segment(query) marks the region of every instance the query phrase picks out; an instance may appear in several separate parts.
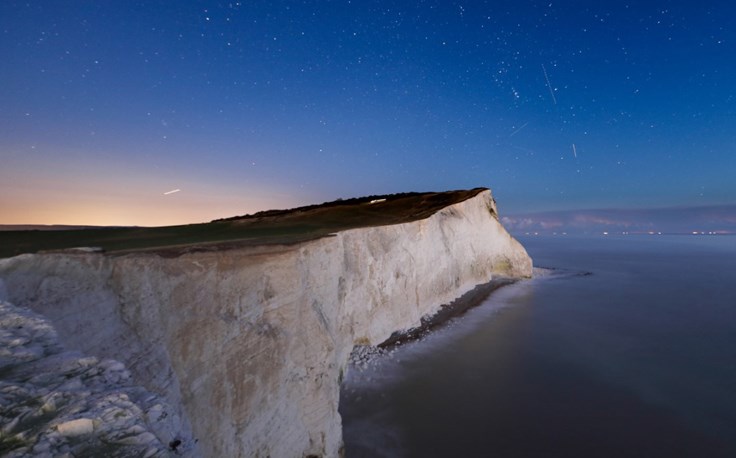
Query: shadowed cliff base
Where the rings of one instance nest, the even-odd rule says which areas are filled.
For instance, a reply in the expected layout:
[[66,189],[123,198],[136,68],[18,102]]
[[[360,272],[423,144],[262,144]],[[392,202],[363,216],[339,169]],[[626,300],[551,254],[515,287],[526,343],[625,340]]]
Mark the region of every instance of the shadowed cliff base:
[[163,254],[176,255],[191,251],[228,248],[235,244],[239,246],[298,243],[327,236],[335,232],[362,227],[381,226],[405,223],[427,218],[441,209],[476,196],[488,188],[475,188],[470,190],[463,190],[434,193],[407,193],[346,199],[287,210],[271,210],[199,224],[159,227],[102,228],[52,231],[29,230],[19,231],[0,231],[0,258],[35,252],[67,249],[83,246],[98,247],[107,252],[120,252],[146,250],[159,251]]
[[474,288],[448,304],[442,305],[440,309],[435,313],[430,315],[426,315],[421,318],[421,324],[417,327],[406,330],[394,332],[388,339],[377,346],[384,349],[389,349],[405,342],[418,339],[430,331],[443,325],[453,318],[461,316],[470,309],[479,305],[485,301],[490,295],[494,291],[499,288],[517,282],[518,278],[502,277],[498,277],[486,283],[478,285]]

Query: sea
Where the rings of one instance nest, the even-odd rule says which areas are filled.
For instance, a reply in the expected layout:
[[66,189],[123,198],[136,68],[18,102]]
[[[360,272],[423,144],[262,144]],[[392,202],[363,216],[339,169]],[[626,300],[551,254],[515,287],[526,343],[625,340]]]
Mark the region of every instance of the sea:
[[518,237],[535,262],[535,277],[495,290],[484,302],[421,338],[375,354],[365,362],[351,366],[341,388],[340,408],[347,457],[736,457],[736,236],[680,235],[629,235],[625,236],[540,236]]

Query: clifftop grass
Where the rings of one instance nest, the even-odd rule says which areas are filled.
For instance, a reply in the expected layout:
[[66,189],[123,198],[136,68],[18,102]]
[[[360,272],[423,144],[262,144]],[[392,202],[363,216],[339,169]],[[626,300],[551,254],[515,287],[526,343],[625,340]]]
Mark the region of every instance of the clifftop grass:
[[[471,190],[452,191],[437,193],[408,193],[341,200],[287,210],[271,210],[198,224],[158,227],[105,228],[41,231],[37,230],[9,231],[0,232],[0,258],[41,251],[58,250],[84,246],[101,247],[105,252],[120,253],[131,251],[151,250],[165,254],[174,254],[195,249],[222,248],[233,245],[244,245],[293,244],[326,236],[332,233],[353,228],[399,224],[427,218],[443,208],[470,199],[486,189],[476,188]],[[370,201],[383,200],[375,203]]]

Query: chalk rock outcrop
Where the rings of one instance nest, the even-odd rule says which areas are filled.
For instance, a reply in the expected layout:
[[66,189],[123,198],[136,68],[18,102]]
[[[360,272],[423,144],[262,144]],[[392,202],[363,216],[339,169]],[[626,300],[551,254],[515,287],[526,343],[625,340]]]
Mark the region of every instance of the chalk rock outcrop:
[[[178,418],[167,414],[174,411],[165,400],[132,383],[129,372],[122,363],[109,359],[102,360],[63,350],[53,326],[44,318],[28,310],[0,301],[0,453],[7,457],[48,456],[168,457],[186,453],[188,445],[176,436],[180,428]],[[164,438],[172,438],[164,443]]]
[[45,315],[55,324],[63,344],[101,358],[114,358],[126,364],[137,382],[167,399],[181,419],[181,433],[200,440],[191,453],[207,456],[338,456],[341,445],[341,424],[338,407],[340,381],[353,345],[378,345],[395,331],[416,327],[421,319],[476,286],[498,276],[531,277],[532,263],[524,248],[502,228],[489,190],[463,201],[446,207],[425,219],[403,224],[347,230],[328,237],[289,246],[264,246],[192,251],[173,256],[142,252],[120,255],[78,252],[18,256],[0,261],[0,288],[10,301]]

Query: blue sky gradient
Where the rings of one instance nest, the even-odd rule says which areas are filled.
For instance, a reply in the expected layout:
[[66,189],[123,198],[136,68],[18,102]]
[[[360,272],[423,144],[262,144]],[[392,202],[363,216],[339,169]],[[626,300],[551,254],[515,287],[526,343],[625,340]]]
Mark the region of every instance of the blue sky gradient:
[[381,1],[229,2],[25,2],[7,1],[0,3],[1,113],[0,223],[132,224],[151,225],[206,221],[215,218],[355,196],[396,192],[491,187],[504,214],[596,208],[637,208],[734,204],[736,197],[736,31],[732,24],[736,8],[731,2],[536,2],[532,1],[416,2]]

